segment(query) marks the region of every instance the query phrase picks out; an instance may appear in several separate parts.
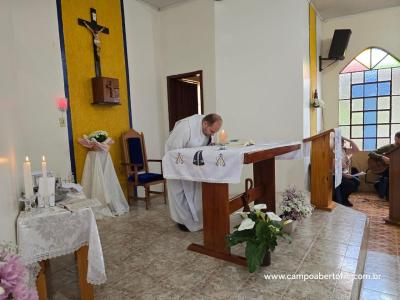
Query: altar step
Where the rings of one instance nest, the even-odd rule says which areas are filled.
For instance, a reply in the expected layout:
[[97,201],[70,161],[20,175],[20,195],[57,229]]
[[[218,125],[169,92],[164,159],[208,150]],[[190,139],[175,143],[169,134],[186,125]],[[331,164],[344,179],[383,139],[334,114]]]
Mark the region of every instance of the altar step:
[[[272,265],[261,269],[256,274],[263,277],[267,275],[271,279],[265,279],[265,288],[284,299],[359,299],[363,280],[350,278],[356,274],[363,274],[364,272],[367,250],[369,221],[365,214],[344,206],[338,205],[334,211],[330,212],[316,210],[312,216],[300,222],[292,235],[293,241],[289,244],[283,241],[279,242],[278,246],[272,254]],[[340,279],[312,279],[304,280],[299,276],[319,276],[319,274],[329,276],[347,276]],[[281,275],[283,274],[298,277],[294,280],[284,279],[272,279],[271,275]],[[233,250],[234,254],[243,255],[245,250],[242,246]],[[231,221],[232,225],[238,224],[237,216],[232,216]]]

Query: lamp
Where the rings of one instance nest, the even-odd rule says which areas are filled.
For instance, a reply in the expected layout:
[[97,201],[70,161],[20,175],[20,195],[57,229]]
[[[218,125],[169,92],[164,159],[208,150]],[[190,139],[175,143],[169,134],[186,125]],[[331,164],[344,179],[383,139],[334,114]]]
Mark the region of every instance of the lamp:
[[325,104],[323,100],[319,99],[318,93],[317,89],[315,89],[313,94],[313,98],[311,104],[314,108],[324,107]]
[[59,119],[60,127],[65,127],[66,125],[66,123],[64,113],[67,111],[68,107],[68,103],[66,98],[62,97],[57,99],[57,107],[60,112],[61,112],[61,116]]

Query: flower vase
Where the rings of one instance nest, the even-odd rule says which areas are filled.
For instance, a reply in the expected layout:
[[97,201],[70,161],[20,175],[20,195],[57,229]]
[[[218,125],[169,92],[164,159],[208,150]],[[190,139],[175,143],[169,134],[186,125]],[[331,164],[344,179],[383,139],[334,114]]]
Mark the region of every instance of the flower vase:
[[271,264],[271,251],[267,250],[264,256],[264,258],[261,264],[261,266],[270,266]]
[[297,226],[298,222],[299,221],[293,220],[291,220],[293,221],[289,223],[285,225],[284,224],[283,231],[284,232],[288,234],[292,234]]

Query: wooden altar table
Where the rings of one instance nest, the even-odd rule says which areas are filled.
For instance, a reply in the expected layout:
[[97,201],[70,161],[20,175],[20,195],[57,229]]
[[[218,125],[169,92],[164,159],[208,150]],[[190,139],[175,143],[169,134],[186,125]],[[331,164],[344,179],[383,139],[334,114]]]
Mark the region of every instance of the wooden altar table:
[[[202,182],[202,189],[203,215],[203,225],[204,245],[192,244],[188,246],[189,250],[207,255],[245,266],[247,260],[243,257],[231,254],[230,249],[227,245],[225,238],[230,232],[230,214],[243,207],[242,198],[243,194],[237,196],[229,200],[229,190],[228,183],[212,183]],[[249,203],[253,201],[257,204],[262,203],[267,204],[268,211],[276,212],[275,201],[275,157],[281,155],[297,150],[301,148],[301,144],[291,144],[252,152],[244,154],[244,164],[253,164],[253,173],[254,187],[249,188],[246,193],[247,199]]]

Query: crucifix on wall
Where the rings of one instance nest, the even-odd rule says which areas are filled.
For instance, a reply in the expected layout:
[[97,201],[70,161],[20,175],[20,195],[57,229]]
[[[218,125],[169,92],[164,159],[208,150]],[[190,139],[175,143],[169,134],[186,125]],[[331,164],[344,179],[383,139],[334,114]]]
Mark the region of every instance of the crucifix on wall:
[[95,71],[96,77],[92,79],[93,100],[93,104],[120,104],[119,93],[119,86],[118,79],[112,78],[102,77],[100,58],[101,46],[100,34],[109,34],[109,30],[108,28],[97,23],[97,18],[96,9],[90,7],[90,21],[78,18],[78,24],[88,29],[92,35],[93,41],[93,50],[95,66]]
[[100,33],[109,34],[109,30],[108,28],[98,24],[97,22],[97,18],[96,9],[92,8],[90,10],[91,20],[89,21],[84,20],[79,18],[78,20],[78,24],[85,27],[91,32],[93,39],[93,49],[94,53],[95,67],[96,77],[101,77],[100,53],[101,48]]

